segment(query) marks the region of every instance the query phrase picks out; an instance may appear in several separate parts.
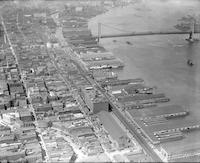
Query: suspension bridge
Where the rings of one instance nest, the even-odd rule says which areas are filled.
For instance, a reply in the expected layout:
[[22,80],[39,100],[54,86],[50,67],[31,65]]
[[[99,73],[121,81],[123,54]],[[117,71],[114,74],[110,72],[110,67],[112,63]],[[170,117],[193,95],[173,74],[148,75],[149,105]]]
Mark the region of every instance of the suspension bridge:
[[[189,37],[185,40],[191,41],[196,40],[198,40],[193,38],[197,36],[194,36],[194,34],[199,34],[200,34],[200,24],[198,24],[198,29],[194,29],[194,24],[191,25],[191,29],[188,31],[157,31],[153,31],[137,32],[133,32],[127,31],[123,29],[106,24],[102,23],[98,23],[98,33],[95,37],[100,41],[101,38],[107,38],[122,37],[139,36],[157,35],[169,35],[182,34],[186,35],[186,33]],[[116,30],[120,33],[112,34],[102,34],[102,27],[110,28],[111,29]],[[200,38],[200,36],[198,35],[198,38]],[[196,24],[195,25],[196,27]]]

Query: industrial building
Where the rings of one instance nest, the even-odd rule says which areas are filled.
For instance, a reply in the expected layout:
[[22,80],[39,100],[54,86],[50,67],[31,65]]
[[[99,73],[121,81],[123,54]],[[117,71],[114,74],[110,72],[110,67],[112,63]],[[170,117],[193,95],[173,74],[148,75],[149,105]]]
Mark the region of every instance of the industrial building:
[[136,109],[131,110],[127,110],[127,112],[130,118],[134,119],[138,126],[146,137],[149,139],[152,144],[158,144],[175,140],[179,140],[184,138],[184,132],[191,131],[195,130],[200,128],[200,122],[196,120],[192,121],[183,118],[189,114],[189,110],[184,110],[181,106],[177,105],[168,105],[170,106],[157,107],[153,108],[136,110]]
[[109,80],[113,80],[117,79],[118,75],[115,73],[111,71],[103,70],[95,70],[92,72],[92,76],[95,80],[99,82],[102,81]]
[[100,69],[110,69],[115,68],[113,69],[118,68],[123,68],[124,66],[123,62],[121,60],[117,59],[112,59],[114,60],[102,60],[98,61],[86,62],[86,65],[89,70]]
[[138,79],[129,79],[119,80],[107,81],[101,82],[102,87],[110,86],[114,86],[127,85],[131,83],[144,83],[144,80],[140,78],[136,78]]
[[177,117],[183,115],[188,115],[189,113],[190,112],[179,105],[166,105],[168,106],[157,107],[153,107],[149,109],[132,110],[128,110],[128,112],[132,117],[137,118],[145,119],[157,117],[164,117],[168,118],[172,117],[170,118]]
[[102,52],[96,53],[90,52],[88,53],[84,53],[80,55],[81,59],[84,61],[88,61],[103,60],[108,60],[113,59],[116,57],[110,52]]
[[82,88],[83,97],[87,106],[88,106],[90,110],[90,114],[91,113],[95,114],[103,110],[108,111],[109,111],[109,103],[108,101],[100,91],[95,89],[96,88],[90,87],[86,87]]
[[162,143],[164,144],[159,145],[158,149],[159,149],[164,160],[168,161],[169,162],[199,162],[200,158],[200,154],[199,156],[200,150],[200,143],[198,139],[199,135],[200,134],[194,133],[197,134],[195,139],[190,139],[192,138],[185,137],[185,139],[187,139],[188,144],[182,143],[181,144],[181,140],[174,142]]

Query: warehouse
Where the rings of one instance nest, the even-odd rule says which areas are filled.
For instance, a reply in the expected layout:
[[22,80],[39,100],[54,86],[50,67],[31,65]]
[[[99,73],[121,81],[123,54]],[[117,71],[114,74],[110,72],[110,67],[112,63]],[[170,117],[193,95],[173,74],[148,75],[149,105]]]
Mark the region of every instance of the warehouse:
[[81,55],[81,59],[84,61],[89,61],[102,60],[106,60],[115,59],[115,57],[112,53],[108,52],[102,52],[96,53],[88,52],[90,53],[86,53]]
[[199,133],[195,139],[191,139],[188,137],[186,137],[188,143],[187,144],[183,143],[181,143],[181,141],[172,142],[166,143],[160,145],[160,151],[163,157],[166,161],[173,162],[199,162],[200,156],[199,157],[200,149],[200,142],[196,139],[199,137]]
[[90,70],[97,69],[107,69],[116,68],[120,68],[124,67],[124,65],[122,61],[118,59],[115,59],[111,60],[104,60],[98,61],[86,62],[86,64],[89,70],[90,68]]
[[177,116],[185,113],[189,114],[189,112],[181,107],[180,105],[166,105],[168,106],[157,107],[153,107],[149,109],[131,110],[128,111],[130,115],[134,118],[136,117],[146,119],[144,118],[153,117],[165,117],[172,115],[176,115],[177,113]]
[[182,133],[185,132],[187,132],[198,129],[200,128],[200,122],[198,121],[192,121],[180,119],[171,120],[167,120],[164,118],[160,118],[154,118],[154,120],[152,122],[151,119],[147,120],[139,119],[140,118],[135,119],[135,121],[145,135],[153,144],[157,144],[169,141],[182,139],[183,137]]
[[85,101],[85,102],[89,108],[90,109],[90,113],[96,114],[97,113],[103,110],[108,111],[109,111],[109,105],[108,101],[104,96],[99,90],[96,90],[92,87],[85,87],[87,88],[82,88],[83,97]]

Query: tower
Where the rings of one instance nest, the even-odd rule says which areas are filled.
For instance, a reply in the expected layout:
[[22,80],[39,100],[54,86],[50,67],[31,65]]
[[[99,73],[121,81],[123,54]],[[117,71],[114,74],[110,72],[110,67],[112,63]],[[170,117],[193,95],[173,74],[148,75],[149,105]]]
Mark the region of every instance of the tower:
[[101,35],[101,23],[98,23],[98,43],[100,41]]

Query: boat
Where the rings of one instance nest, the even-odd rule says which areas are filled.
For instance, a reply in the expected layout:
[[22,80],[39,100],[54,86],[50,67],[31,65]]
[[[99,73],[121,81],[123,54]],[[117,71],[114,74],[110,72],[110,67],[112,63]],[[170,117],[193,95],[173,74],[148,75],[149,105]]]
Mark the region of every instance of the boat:
[[126,41],[127,44],[132,45],[132,43],[128,41]]

